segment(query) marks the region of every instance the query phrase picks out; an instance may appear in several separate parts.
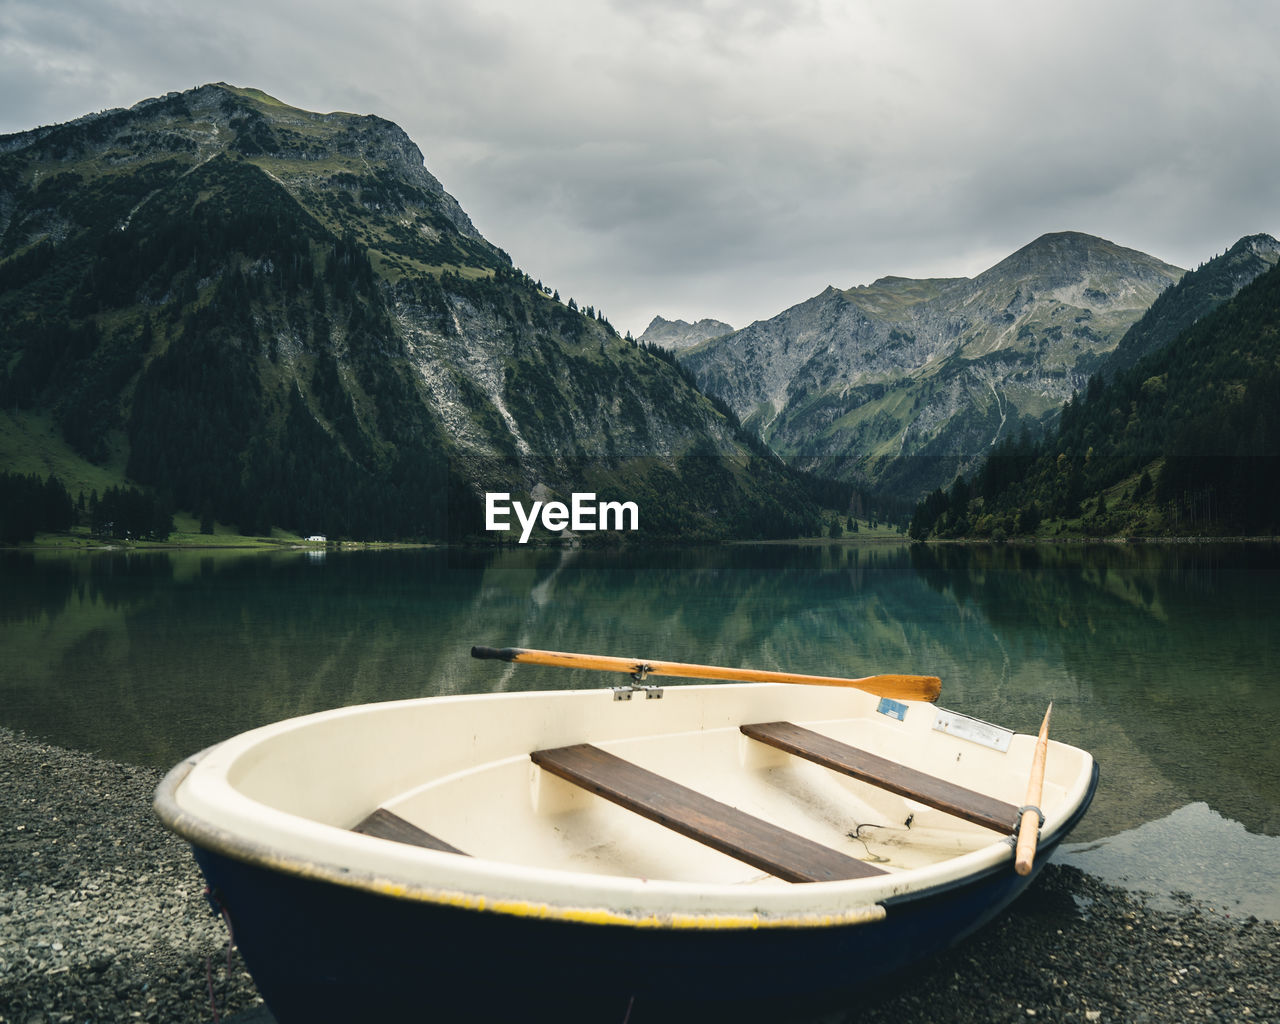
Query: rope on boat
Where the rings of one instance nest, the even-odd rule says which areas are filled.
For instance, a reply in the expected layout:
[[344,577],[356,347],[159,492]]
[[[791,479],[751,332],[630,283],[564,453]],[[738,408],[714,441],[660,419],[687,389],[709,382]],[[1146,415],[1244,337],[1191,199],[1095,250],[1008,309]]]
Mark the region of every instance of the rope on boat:
[[[898,831],[889,826],[873,823],[856,824],[853,830],[846,831],[847,836],[863,845],[867,857],[871,862],[882,863],[889,863],[890,859],[877,854],[871,850],[867,840],[862,837],[861,832],[864,828],[881,829],[888,831]],[[910,830],[912,815],[907,819],[906,828]]]

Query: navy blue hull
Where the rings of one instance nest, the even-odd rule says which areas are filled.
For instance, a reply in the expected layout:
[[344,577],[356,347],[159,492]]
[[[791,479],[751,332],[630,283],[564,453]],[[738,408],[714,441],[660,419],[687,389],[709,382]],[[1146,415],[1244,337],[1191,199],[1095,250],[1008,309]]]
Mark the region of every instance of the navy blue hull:
[[231,919],[236,941],[266,1003],[281,1024],[304,1024],[446,1020],[574,1021],[668,1020],[686,1013],[713,1020],[731,1004],[759,1010],[786,1005],[834,1006],[853,999],[875,979],[939,952],[995,917],[1023,891],[1088,805],[1087,799],[1067,829],[1044,839],[1032,876],[1017,876],[1010,865],[954,885],[889,901],[884,921],[844,926],[726,931],[671,930],[546,921],[403,900],[284,874],[196,847],[196,860]]

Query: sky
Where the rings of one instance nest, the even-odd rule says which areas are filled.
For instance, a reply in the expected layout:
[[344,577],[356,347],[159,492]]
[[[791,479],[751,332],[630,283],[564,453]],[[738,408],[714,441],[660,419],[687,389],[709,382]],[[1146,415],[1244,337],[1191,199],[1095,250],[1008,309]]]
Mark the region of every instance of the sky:
[[772,0],[308,0],[227,0],[197,4],[158,0],[0,0],[0,135],[217,81],[257,88],[301,109],[376,114],[400,124],[424,153],[426,164],[486,236],[526,272],[638,336],[655,315],[692,321],[708,316],[740,327],[774,315],[832,285],[847,288],[886,276],[973,276],[1047,231],[1081,230],[1192,269],[1249,233],[1280,234],[1280,5],[1268,0]]

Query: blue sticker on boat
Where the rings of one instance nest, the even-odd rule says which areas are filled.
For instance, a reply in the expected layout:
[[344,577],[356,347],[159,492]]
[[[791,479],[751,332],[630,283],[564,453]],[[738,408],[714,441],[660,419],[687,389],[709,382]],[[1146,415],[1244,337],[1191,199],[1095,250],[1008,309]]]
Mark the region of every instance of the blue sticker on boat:
[[896,719],[900,721],[904,721],[908,708],[908,704],[885,697],[882,697],[877,708],[878,712],[885,715]]

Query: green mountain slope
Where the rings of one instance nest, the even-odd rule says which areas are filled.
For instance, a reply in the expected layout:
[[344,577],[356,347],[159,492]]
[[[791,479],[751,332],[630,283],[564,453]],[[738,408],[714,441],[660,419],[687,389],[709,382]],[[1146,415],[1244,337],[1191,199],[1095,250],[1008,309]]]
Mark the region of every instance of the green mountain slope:
[[1131,367],[1144,357],[1168,344],[1182,332],[1236,294],[1239,290],[1280,261],[1280,242],[1265,233],[1241,238],[1226,251],[1185,276],[1159,296],[1142,317],[1128,330],[1102,365],[1101,371],[1108,380]]
[[[350,537],[456,537],[481,531],[481,495],[490,489],[562,497],[588,488],[617,500],[646,498],[641,530],[670,537],[790,532],[807,526],[814,513],[801,480],[745,437],[668,363],[624,341],[595,310],[562,304],[485,239],[425,167],[419,150],[398,127],[378,117],[299,111],[257,91],[216,84],[0,139],[0,401],[9,414],[2,452],[31,473],[30,442],[42,437],[46,472],[56,464],[80,480],[128,478],[177,507],[260,534],[271,526]],[[65,442],[66,451],[48,451],[50,436]]]
[[919,505],[911,528],[914,537],[1043,533],[1046,519],[1055,520],[1054,530],[1095,535],[1134,534],[1210,535],[1275,533],[1280,527],[1280,266],[1274,266],[1172,340],[1106,382],[1097,375],[1084,393],[1065,405],[1056,434],[1038,445],[1025,438],[1004,444],[968,482],[960,478],[946,494],[940,489]]

